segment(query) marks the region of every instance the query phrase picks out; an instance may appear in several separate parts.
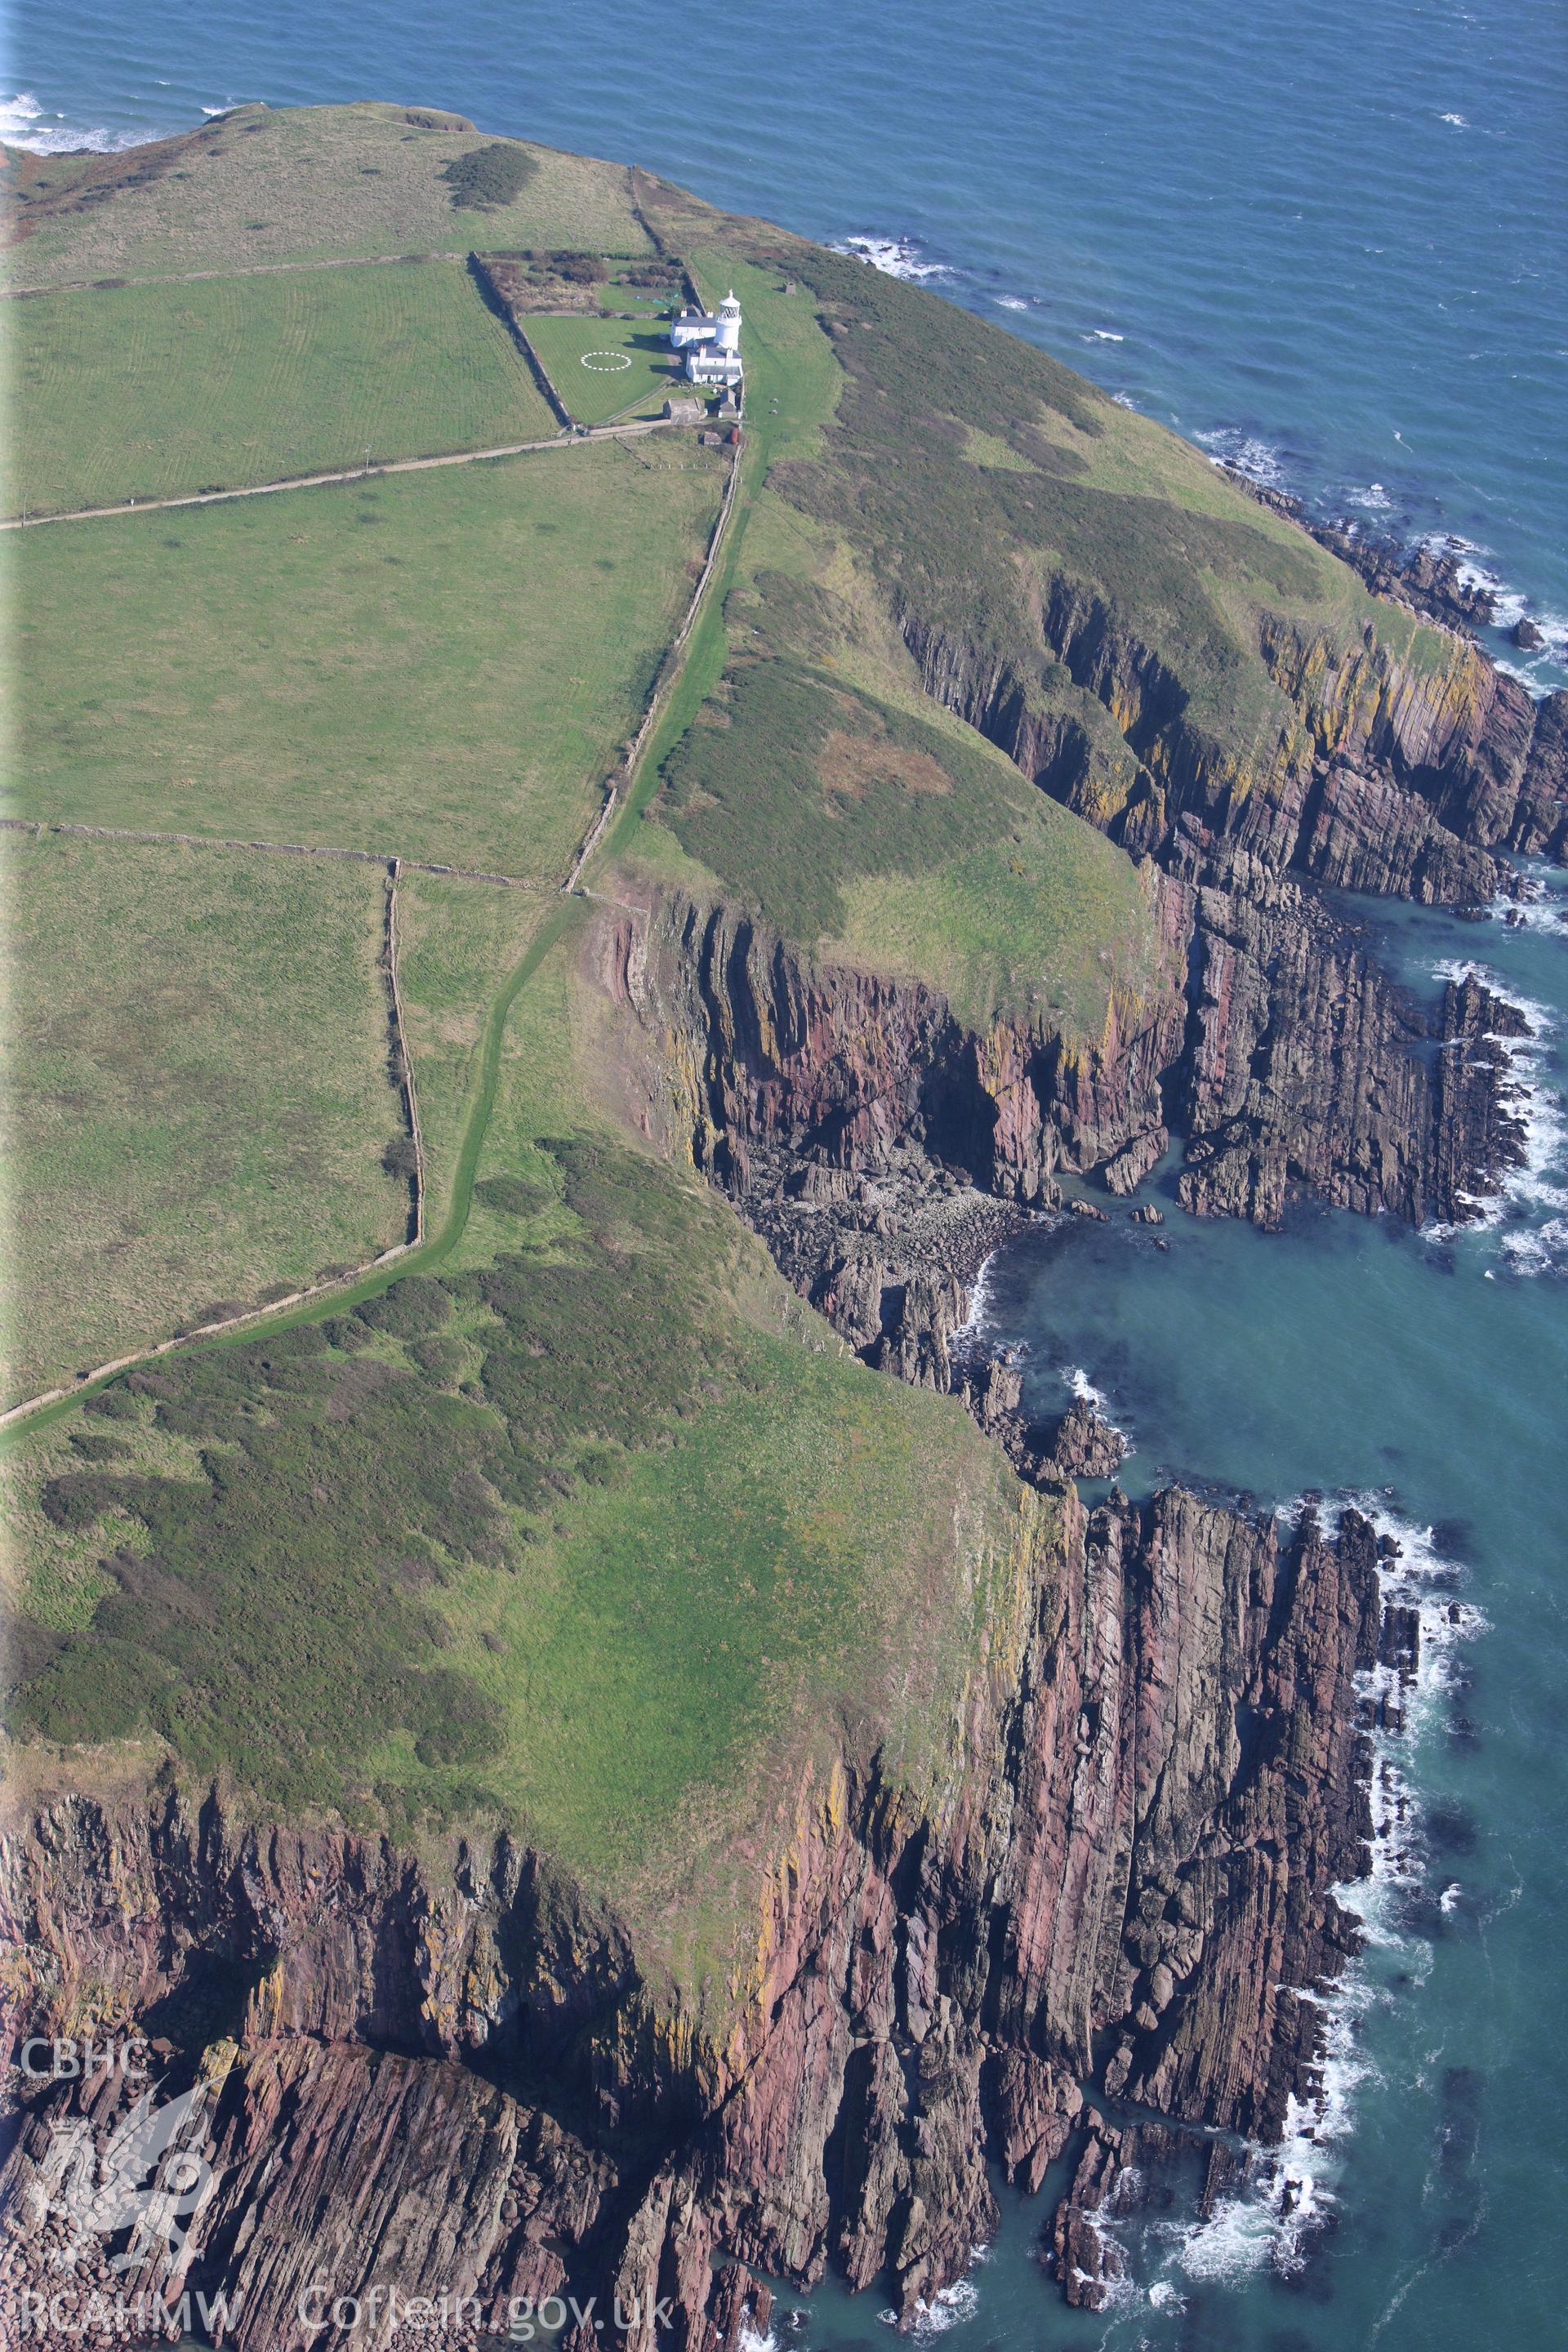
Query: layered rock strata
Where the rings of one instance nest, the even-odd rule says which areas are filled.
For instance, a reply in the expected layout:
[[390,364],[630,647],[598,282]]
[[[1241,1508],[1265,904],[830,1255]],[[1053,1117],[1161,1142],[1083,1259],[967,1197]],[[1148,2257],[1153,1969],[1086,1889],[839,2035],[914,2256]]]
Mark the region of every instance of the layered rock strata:
[[[1540,703],[1461,637],[1449,639],[1447,659],[1426,671],[1400,664],[1374,636],[1345,644],[1282,618],[1265,622],[1259,653],[1280,698],[1278,736],[1264,734],[1249,757],[1220,750],[1191,711],[1187,694],[1119,612],[1065,574],[1050,580],[1039,610],[1041,665],[1060,664],[1086,702],[1080,715],[991,649],[957,638],[911,607],[900,619],[927,691],[1003,749],[1027,777],[1134,853],[1167,862],[1184,819],[1245,877],[1246,859],[1280,873],[1291,868],[1351,888],[1436,903],[1464,903],[1494,896],[1510,854],[1561,856],[1568,835],[1567,695]],[[1113,718],[1116,740],[1110,742],[1102,714]]]
[[[1524,1151],[1500,1037],[1520,1034],[1520,1016],[1472,978],[1431,1013],[1403,993],[1320,900],[1292,879],[1258,873],[1249,896],[1206,884],[1196,855],[1192,874],[1162,884],[1161,922],[1188,956],[1184,992],[1171,982],[1146,1013],[1083,1049],[1025,1020],[973,1032],[928,988],[811,961],[743,917],[675,898],[616,919],[596,948],[605,985],[638,1007],[654,1040],[648,1121],[731,1194],[793,1280],[871,1360],[924,1378],[910,1328],[942,1320],[937,1294],[964,1286],[1007,1223],[1005,1210],[1056,1207],[1062,1176],[1097,1174],[1112,1194],[1128,1195],[1170,1148],[1172,1126],[1184,1136],[1184,1204],[1198,1214],[1238,1214],[1278,1226],[1295,1195],[1416,1223],[1462,1223]],[[945,1320],[956,1328],[968,1310],[955,1297]]]

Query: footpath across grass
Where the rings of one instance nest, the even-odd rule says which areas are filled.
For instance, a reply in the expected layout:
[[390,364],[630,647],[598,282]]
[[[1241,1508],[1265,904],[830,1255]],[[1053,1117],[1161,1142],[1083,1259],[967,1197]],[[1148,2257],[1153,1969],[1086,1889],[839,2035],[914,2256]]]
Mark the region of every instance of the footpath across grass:
[[559,429],[507,327],[489,311],[460,262],[443,260],[407,265],[300,270],[271,275],[57,294],[13,306],[10,338],[19,428],[4,495],[8,511],[31,513],[246,485],[364,462],[430,455],[550,436]]
[[24,534],[16,551],[22,814],[55,819],[372,849],[559,882],[601,802],[603,782],[640,718],[655,671],[684,611],[722,486],[723,461],[687,436],[656,436],[632,449],[611,442],[167,514],[58,525]]
[[382,964],[385,876],[372,865],[46,835],[6,835],[4,846],[12,998],[6,1092],[13,1253],[8,1404],[118,1354],[163,1339],[216,1307],[254,1305],[308,1282],[331,1265],[354,1265],[405,1236],[409,1186],[383,1164],[405,1124],[388,1066],[387,1003]]

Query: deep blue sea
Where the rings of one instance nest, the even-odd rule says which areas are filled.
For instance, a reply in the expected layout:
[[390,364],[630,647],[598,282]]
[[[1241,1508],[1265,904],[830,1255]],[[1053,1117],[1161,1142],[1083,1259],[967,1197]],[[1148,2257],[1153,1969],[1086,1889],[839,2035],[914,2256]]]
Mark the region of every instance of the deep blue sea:
[[[458,107],[482,126],[645,163],[721,204],[870,250],[1054,351],[1142,410],[1312,503],[1406,538],[1440,532],[1549,632],[1546,658],[1494,648],[1542,686],[1568,676],[1568,33],[1564,0],[1253,0],[1251,5],[834,0],[742,5],[302,5],[222,12],[191,0],[31,1],[12,16],[0,134],[58,146],[144,140],[249,98],[285,104],[370,96]],[[1033,2258],[1058,2181],[1031,2205],[1005,2196],[1004,2231],[971,2282],[928,2318],[956,2352],[1043,2352],[1092,2346],[1164,2352],[1545,2352],[1568,2344],[1568,1108],[1559,1041],[1568,1016],[1568,877],[1556,875],[1525,927],[1364,908],[1410,984],[1435,993],[1446,965],[1476,960],[1531,1008],[1537,1034],[1515,1062],[1532,1157],[1482,1226],[1455,1236],[1306,1212],[1282,1237],[1184,1220],[1166,1192],[1168,1254],[1140,1226],[1068,1220],[1025,1238],[991,1271],[987,1328],[1026,1347],[1042,1401],[1090,1383],[1136,1443],[1123,1479],[1136,1492],[1173,1470],[1287,1507],[1308,1490],[1370,1497],[1405,1540],[1403,1567],[1434,1635],[1410,1736],[1383,1758],[1384,1867],[1361,1891],[1368,1949],[1331,2010],[1328,2107],[1300,2118],[1281,2169],[1206,2221],[1184,2198],[1124,2231],[1127,2277],[1111,2311],[1090,2320],[1064,2312]],[[809,2299],[802,2347],[884,2343],[876,2294],[851,2301],[828,2285]]]

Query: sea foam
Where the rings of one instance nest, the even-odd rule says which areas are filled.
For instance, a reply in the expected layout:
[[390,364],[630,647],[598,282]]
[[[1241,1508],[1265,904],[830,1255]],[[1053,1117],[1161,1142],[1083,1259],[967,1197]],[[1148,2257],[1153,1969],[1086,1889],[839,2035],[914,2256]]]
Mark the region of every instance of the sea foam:
[[[1542,1076],[1555,1026],[1552,1013],[1537,1001],[1510,989],[1495,971],[1473,959],[1445,959],[1433,967],[1434,978],[1457,983],[1473,976],[1530,1024],[1524,1036],[1489,1035],[1503,1052],[1508,1067],[1499,1096],[1520,1131],[1522,1157],[1519,1165],[1500,1172],[1496,1192],[1460,1195],[1477,1213],[1468,1227],[1496,1228],[1510,1212],[1525,1214],[1533,1209],[1568,1210],[1568,1190],[1561,1180],[1568,1171],[1568,1123],[1561,1093]],[[1504,1237],[1503,1245],[1517,1271],[1542,1270],[1528,1262],[1534,1236]],[[1424,1229],[1430,1238],[1447,1240],[1467,1228],[1436,1224]]]
[[61,112],[48,113],[33,92],[22,90],[0,98],[0,142],[37,154],[45,155],[80,152],[114,152],[145,142],[146,133],[115,132],[102,127],[83,127],[71,124]]
[[1082,1366],[1063,1367],[1061,1376],[1076,1401],[1089,1404],[1102,1422],[1122,1437],[1129,1453],[1134,1450],[1131,1429],[1112,1415],[1105,1394],[1090,1379]]
[[1238,427],[1223,426],[1199,432],[1194,437],[1217,465],[1224,466],[1268,488],[1285,488],[1287,475],[1281,453],[1261,438]]
[[[970,2279],[963,2279],[937,2291],[930,2300],[917,2300],[907,2331],[916,2342],[926,2342],[974,2315],[979,2305],[979,2290]],[[880,2323],[890,2327],[899,2326],[899,2315],[890,2308],[878,2314]]]
[[[1432,1530],[1400,1519],[1384,1496],[1362,1493],[1319,1508],[1332,1529],[1352,1507],[1400,1547],[1397,1556],[1382,1562],[1383,1602],[1415,1610],[1419,1622],[1419,1659],[1415,1674],[1380,1663],[1361,1679],[1361,1695],[1373,1727],[1371,1873],[1335,1889],[1337,1900],[1361,1925],[1364,1951],[1321,1992],[1297,1991],[1319,2010],[1324,2039],[1320,2079],[1310,2097],[1289,2100],[1281,2144],[1252,2150],[1245,2183],[1199,2222],[1175,2229],[1159,2224],[1153,2235],[1169,2241],[1169,2263],[1189,2279],[1232,2284],[1268,2266],[1287,2276],[1300,2270],[1338,2201],[1346,2140],[1354,2124],[1358,2094],[1378,2073],[1363,2043],[1363,2021],[1394,1998],[1371,1964],[1371,1955],[1385,1954],[1405,1979],[1419,1988],[1431,1966],[1431,1946],[1401,1923],[1399,1897],[1423,1884],[1426,1868],[1421,1802],[1411,1776],[1422,1746],[1439,1728],[1450,1701],[1459,1647],[1486,1629],[1486,1618],[1475,1605],[1458,1597],[1464,1571],[1437,1550]],[[1289,1519],[1303,1507],[1295,1502],[1278,1515]]]
[[964,1321],[951,1333],[948,1343],[950,1354],[969,1357],[989,1353],[994,1319],[994,1272],[998,1253],[993,1250],[983,1262],[975,1276]]
[[949,278],[952,272],[929,257],[916,240],[906,236],[891,236],[869,234],[854,234],[836,242],[834,249],[867,262],[887,275],[911,281]]

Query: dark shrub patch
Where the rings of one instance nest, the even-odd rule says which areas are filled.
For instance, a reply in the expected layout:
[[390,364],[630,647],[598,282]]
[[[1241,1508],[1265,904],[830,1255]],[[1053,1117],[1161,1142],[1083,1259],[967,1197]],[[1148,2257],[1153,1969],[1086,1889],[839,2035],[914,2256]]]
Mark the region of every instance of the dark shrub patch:
[[7,1614],[0,1627],[0,1655],[5,1661],[6,1679],[13,1682],[27,1682],[41,1674],[66,1641],[66,1635],[25,1618]]
[[555,250],[548,256],[548,266],[554,276],[569,283],[590,285],[597,281],[602,275],[603,266],[598,257],[571,250]]
[[[615,1480],[628,1451],[658,1441],[712,1373],[710,1299],[721,1213],[654,1161],[596,1142],[569,1137],[549,1144],[562,1181],[516,1179],[533,1201],[563,1198],[583,1228],[559,1258],[520,1255],[443,1283],[411,1275],[351,1316],[178,1360],[140,1379],[162,1425],[208,1442],[200,1481],[122,1473],[97,1460],[47,1481],[39,1501],[53,1526],[83,1531],[111,1512],[139,1518],[151,1538],[147,1556],[118,1551],[91,1628],[20,1646],[16,1727],[69,1743],[154,1732],[199,1771],[226,1768],[276,1803],[344,1803],[372,1748],[401,1727],[430,1770],[481,1766],[500,1735],[492,1703],[460,1673],[437,1661],[450,1634],[426,1595],[471,1563],[504,1567],[515,1558],[505,1503],[558,1507],[582,1483]],[[454,1302],[489,1307],[481,1386],[460,1395],[440,1382],[459,1374],[469,1352],[449,1329]],[[385,1340],[408,1342],[408,1361],[359,1354],[370,1325]],[[481,1801],[479,1782],[449,1778],[440,1805]]]
[[441,175],[450,189],[453,206],[458,209],[492,209],[512,203],[538,169],[535,159],[512,142],[496,142],[471,151],[447,164]]
[[445,1323],[451,1314],[451,1302],[446,1291],[431,1276],[416,1275],[394,1284],[387,1291],[363,1303],[357,1310],[360,1319],[374,1329],[399,1339],[410,1339],[423,1334]]
[[928,868],[1015,822],[986,762],[914,719],[819,677],[791,659],[767,659],[739,665],[728,681],[727,726],[694,726],[665,763],[666,814],[682,844],[787,932],[805,940],[838,929],[845,917],[840,887],[862,873]]
[[[433,1730],[430,1691],[411,1667],[429,1643],[429,1622],[384,1561],[401,1556],[500,1559],[506,1534],[485,1469],[505,1443],[490,1414],[392,1366],[338,1418],[332,1405],[348,1367],[308,1325],[260,1346],[189,1358],[167,1376],[158,1412],[195,1433],[225,1435],[235,1449],[207,1454],[204,1484],[89,1472],[50,1479],[40,1500],[53,1525],[82,1529],[110,1510],[140,1517],[153,1537],[152,1557],[115,1556],[116,1590],[100,1601],[89,1631],[72,1633],[17,1696],[18,1724],[60,1740],[99,1740],[150,1727],[200,1769],[224,1764],[280,1801],[334,1801],[344,1767],[400,1723],[417,1737]],[[483,1709],[463,1707],[465,1757],[479,1752]]]
[[105,1639],[88,1646],[81,1636],[71,1636],[61,1646],[58,1654],[26,1685],[26,1696],[17,1708],[18,1723],[59,1744],[93,1744],[130,1737],[141,1727],[147,1661],[138,1649]]
[[525,1217],[536,1214],[556,1197],[552,1188],[541,1179],[504,1175],[482,1180],[474,1186],[473,1197],[481,1206],[508,1215]]
[[370,1334],[367,1326],[355,1316],[340,1315],[328,1318],[319,1328],[331,1346],[346,1352],[357,1351],[368,1344]]
[[79,1432],[73,1434],[70,1442],[74,1450],[85,1460],[99,1463],[128,1457],[134,1450],[125,1441],[107,1433]]
[[86,1402],[84,1411],[109,1420],[134,1420],[140,1418],[134,1397],[122,1386],[111,1385]]
[[433,1668],[408,1676],[405,1688],[405,1717],[416,1731],[416,1753],[426,1765],[443,1767],[478,1763],[495,1751],[501,1727],[500,1713],[493,1702],[466,1677],[445,1668]]

